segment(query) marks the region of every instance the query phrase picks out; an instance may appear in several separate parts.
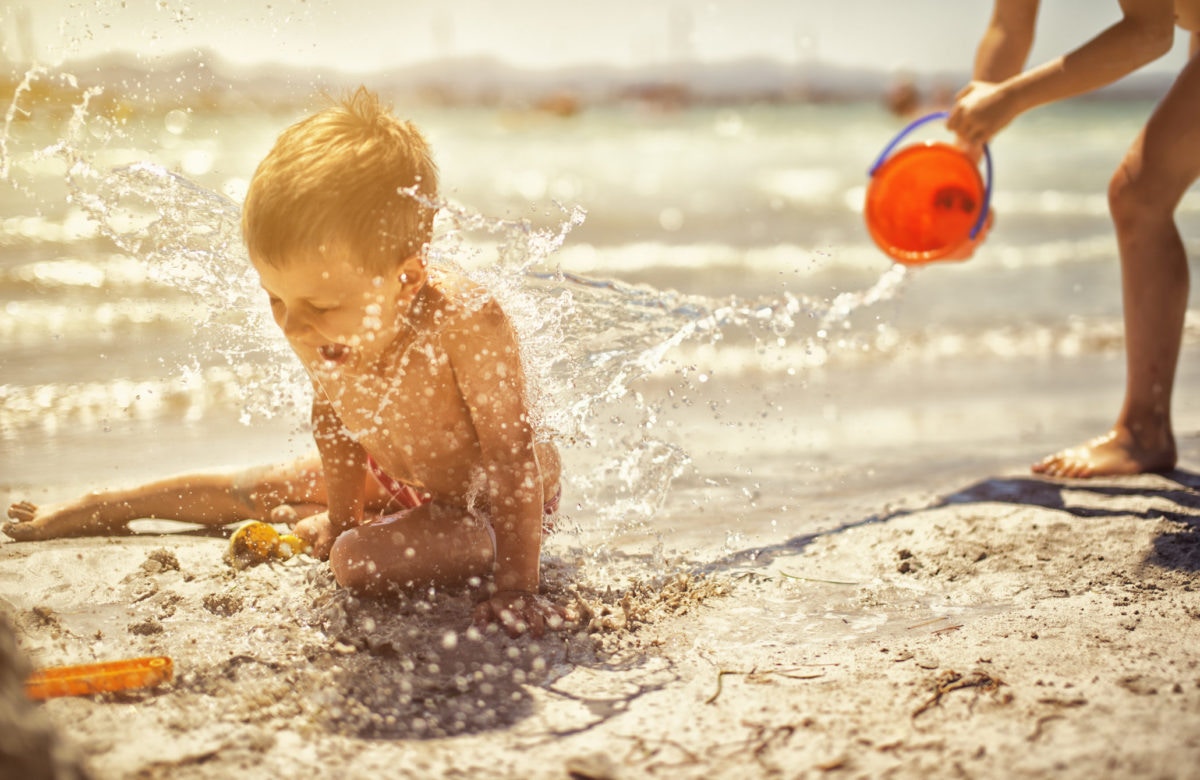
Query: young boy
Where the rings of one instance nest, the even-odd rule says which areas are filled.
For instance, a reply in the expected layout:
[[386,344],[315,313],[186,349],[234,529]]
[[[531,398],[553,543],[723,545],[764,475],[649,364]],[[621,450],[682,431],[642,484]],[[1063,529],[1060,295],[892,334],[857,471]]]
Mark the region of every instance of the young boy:
[[1121,258],[1125,327],[1127,376],[1124,402],[1112,431],[1081,446],[1053,454],[1034,466],[1033,471],[1053,476],[1076,477],[1167,471],[1175,467],[1177,455],[1170,414],[1174,376],[1181,345],[1188,293],[1188,266],[1184,247],[1173,214],[1184,193],[1200,175],[1200,56],[1200,0],[1120,0],[1123,18],[1073,52],[1033,69],[1023,71],[1035,30],[1039,0],[995,0],[993,16],[976,54],[974,79],[958,96],[947,125],[968,145],[980,147],[1020,114],[1031,108],[1099,88],[1124,76],[1166,53],[1172,47],[1175,25],[1191,32],[1191,55],[1168,93],[1162,98],[1112,178],[1108,195]]
[[17,539],[113,532],[138,516],[221,524],[249,517],[278,520],[301,517],[294,532],[310,544],[312,555],[328,560],[339,584],[366,594],[462,584],[492,576],[493,591],[475,609],[476,622],[498,621],[513,635],[529,630],[536,634],[562,617],[554,606],[537,596],[543,514],[556,508],[560,464],[554,447],[534,441],[516,335],[501,308],[485,291],[452,274],[431,272],[424,257],[436,208],[437,171],[424,138],[412,125],[393,118],[372,94],[362,88],[346,101],[285,129],[253,176],[243,208],[243,235],[275,319],[313,382],[312,421],[319,459],[241,474],[180,477],[130,490],[100,493],[44,511],[26,503],[12,506],[6,533]]

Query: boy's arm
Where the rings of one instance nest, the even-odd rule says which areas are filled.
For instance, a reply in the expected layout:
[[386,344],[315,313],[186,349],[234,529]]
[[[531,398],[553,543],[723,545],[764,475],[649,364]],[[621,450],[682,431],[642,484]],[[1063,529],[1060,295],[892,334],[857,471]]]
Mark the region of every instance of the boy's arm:
[[342,422],[320,386],[314,384],[314,398],[312,410],[313,435],[321,458],[327,494],[328,516],[328,532],[311,541],[313,555],[321,559],[327,558],[333,542],[342,532],[360,524],[363,515],[366,456],[362,447],[349,436]]
[[[523,373],[516,335],[498,304],[491,300],[467,317],[466,327],[447,330],[445,342],[458,387],[471,414],[486,472],[488,497],[496,543],[494,578],[496,593],[490,600],[489,618],[502,620],[512,630],[511,619],[539,621],[528,626],[540,634],[540,622],[545,616],[537,613],[536,594],[540,584],[540,558],[543,506],[542,483],[526,401]],[[505,617],[502,612],[521,613]]]
[[[1174,0],[1120,0],[1123,18],[1072,52],[1032,69],[1008,77],[997,83],[982,79],[974,81],[960,93],[946,126],[972,145],[985,143],[1018,115],[1035,107],[1093,90],[1117,80],[1168,52],[1174,40]],[[985,54],[977,59],[976,68],[994,68],[998,76],[1011,66],[1012,55]],[[1024,20],[1029,13],[1031,0],[997,0],[997,9],[1006,8],[1015,20]],[[1017,51],[1014,43],[1008,51]]]
[[528,415],[520,356],[515,333],[497,303],[488,302],[470,316],[472,328],[448,333],[447,337],[454,340],[448,346],[457,383],[471,414],[486,471],[488,496],[496,538],[497,551],[494,578],[498,590],[535,592],[540,584],[539,561],[541,536],[542,502],[540,472],[536,457],[533,432]]

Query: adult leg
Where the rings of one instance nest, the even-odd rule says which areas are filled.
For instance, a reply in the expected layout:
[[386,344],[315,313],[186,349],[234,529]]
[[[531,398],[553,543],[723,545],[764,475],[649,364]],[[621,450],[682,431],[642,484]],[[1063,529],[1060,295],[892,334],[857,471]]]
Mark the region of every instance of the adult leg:
[[1196,107],[1200,105],[1200,58],[1193,54],[1167,95],[1159,104],[1111,180],[1109,198],[1121,260],[1127,378],[1124,402],[1112,431],[1083,445],[1050,456],[1032,468],[1036,472],[1055,476],[1078,477],[1167,471],[1176,465],[1177,453],[1171,422],[1171,400],[1187,305],[1189,278],[1186,252],[1173,214],[1183,195],[1200,174],[1200,124],[1196,120]]

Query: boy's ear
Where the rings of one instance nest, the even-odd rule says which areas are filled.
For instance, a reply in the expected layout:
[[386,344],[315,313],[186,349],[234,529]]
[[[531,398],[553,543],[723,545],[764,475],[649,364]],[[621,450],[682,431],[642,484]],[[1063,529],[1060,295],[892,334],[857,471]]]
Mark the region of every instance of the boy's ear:
[[427,279],[427,263],[423,255],[418,254],[410,257],[401,262],[396,272],[398,279],[403,286],[411,286],[418,287],[424,284]]

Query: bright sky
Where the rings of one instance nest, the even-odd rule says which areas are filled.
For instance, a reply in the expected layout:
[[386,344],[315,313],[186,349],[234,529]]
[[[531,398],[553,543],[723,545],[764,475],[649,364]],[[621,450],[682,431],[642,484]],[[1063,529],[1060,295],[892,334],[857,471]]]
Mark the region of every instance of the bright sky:
[[[211,48],[232,61],[319,64],[358,72],[452,56],[491,55],[512,64],[536,68],[599,63],[630,66],[676,59],[725,60],[756,55],[789,61],[812,56],[827,62],[876,68],[905,68],[917,72],[967,69],[992,4],[986,0],[589,0],[103,0],[0,0],[4,51],[11,60],[21,58],[20,16],[27,15],[38,60],[50,64],[116,50],[135,51],[149,57],[189,48]],[[1117,0],[1044,0],[1034,61],[1042,61],[1074,47],[1119,17]],[[1186,48],[1181,39],[1170,56],[1150,66],[1155,69],[1178,69]]]

